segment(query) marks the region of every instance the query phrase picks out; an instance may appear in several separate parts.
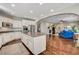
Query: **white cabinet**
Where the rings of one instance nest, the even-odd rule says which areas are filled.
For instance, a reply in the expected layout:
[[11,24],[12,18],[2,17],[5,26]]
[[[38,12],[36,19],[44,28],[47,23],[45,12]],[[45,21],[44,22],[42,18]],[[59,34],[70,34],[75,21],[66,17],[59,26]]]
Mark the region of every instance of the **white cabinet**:
[[34,41],[33,37],[31,37],[27,35],[26,34],[27,40],[27,46],[33,54],[34,52],[33,53],[34,50]]
[[27,46],[29,50],[33,53],[34,47],[34,43],[33,45],[34,41],[33,38],[32,38],[29,36],[25,34],[23,34],[22,38],[22,42]]
[[12,39],[17,39],[15,40],[20,39],[21,39],[21,32],[13,32],[11,35]]
[[28,40],[28,47],[33,54],[34,52],[34,44],[32,43],[35,43]]
[[21,32],[13,32],[9,33],[5,33],[2,35],[3,41],[2,40],[3,44],[5,44],[13,40],[16,40],[21,38]]
[[44,36],[41,36],[34,38],[34,53],[37,54],[43,52],[45,49],[46,51],[46,35],[42,35]]
[[38,36],[39,37],[34,37],[24,34],[23,33],[22,41],[28,48],[33,54],[38,54],[44,51],[45,49],[46,51],[46,35]]
[[12,39],[11,33],[6,33],[4,34],[3,35],[3,44],[5,44],[13,40]]
[[13,27],[16,28],[22,28],[22,22],[20,21],[13,21]]
[[0,34],[0,49],[2,45],[2,41],[3,37],[2,39],[2,34]]
[[24,34],[22,34],[22,39],[21,39],[24,44],[28,46],[28,42],[27,39],[28,39],[26,35]]

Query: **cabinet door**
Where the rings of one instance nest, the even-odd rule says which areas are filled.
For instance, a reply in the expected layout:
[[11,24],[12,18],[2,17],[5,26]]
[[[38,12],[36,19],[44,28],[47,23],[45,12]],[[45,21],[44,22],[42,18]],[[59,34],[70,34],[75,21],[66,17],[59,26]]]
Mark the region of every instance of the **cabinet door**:
[[22,35],[21,37],[21,32],[13,32],[12,34],[12,38],[18,40],[16,39],[21,39]]
[[46,49],[46,36],[44,35],[42,36],[36,37],[34,40],[34,50],[35,54],[38,54],[42,52]]
[[22,39],[21,39],[24,44],[28,47],[28,43],[27,36],[24,34],[22,34]]
[[33,54],[34,52],[34,42],[32,37],[25,34],[22,34],[22,41]]
[[5,44],[13,40],[11,34],[12,33],[4,33],[3,36],[3,44]]
[[34,52],[34,45],[33,38],[31,36],[25,35],[24,36],[23,41],[28,48],[31,52]]
[[21,21],[13,21],[13,27],[16,28],[21,28],[22,26],[22,25]]
[[0,49],[2,45],[2,35],[0,35]]
[[32,39],[28,39],[28,47],[31,52],[34,53],[34,42],[30,40],[34,40]]

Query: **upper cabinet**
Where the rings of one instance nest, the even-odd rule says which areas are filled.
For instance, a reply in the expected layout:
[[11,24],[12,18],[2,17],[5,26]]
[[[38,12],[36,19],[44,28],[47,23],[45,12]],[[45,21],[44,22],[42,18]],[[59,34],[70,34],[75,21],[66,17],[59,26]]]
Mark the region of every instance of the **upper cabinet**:
[[6,17],[0,16],[0,27],[2,27],[2,23],[5,23],[3,24],[7,23],[8,25],[8,23],[12,25],[13,28],[22,28],[23,26],[34,25],[35,25],[35,21],[31,21],[23,19],[21,20],[17,19],[19,20],[13,19],[11,19]]
[[13,21],[12,19],[6,17],[0,16],[0,26],[1,28],[4,24],[6,26],[7,25],[8,27],[9,23],[11,25]]
[[22,20],[22,25],[26,26],[30,25],[34,25],[34,21],[24,20]]
[[22,26],[22,21],[12,19],[5,17],[0,16],[0,27],[2,27],[2,25],[7,24],[7,25],[10,24],[13,26],[11,27],[17,28],[21,28]]
[[22,22],[17,20],[14,20],[13,23],[13,27],[16,28],[22,28]]

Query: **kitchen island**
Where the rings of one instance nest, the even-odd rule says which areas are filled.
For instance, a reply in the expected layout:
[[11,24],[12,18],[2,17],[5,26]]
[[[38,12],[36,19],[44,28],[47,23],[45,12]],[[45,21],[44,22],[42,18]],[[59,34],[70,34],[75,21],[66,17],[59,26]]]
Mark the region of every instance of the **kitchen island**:
[[45,49],[46,51],[46,35],[39,33],[23,33],[22,37],[22,41],[30,51],[34,54],[38,54],[44,51]]

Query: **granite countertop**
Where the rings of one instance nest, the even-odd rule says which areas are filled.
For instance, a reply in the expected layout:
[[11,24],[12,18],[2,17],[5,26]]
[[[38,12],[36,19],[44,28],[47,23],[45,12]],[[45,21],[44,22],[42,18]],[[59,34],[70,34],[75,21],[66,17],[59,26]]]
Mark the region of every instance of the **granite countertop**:
[[13,29],[9,28],[0,28],[0,33],[4,33],[13,32],[22,32],[22,30],[20,29],[15,29],[11,28]]
[[28,32],[29,33],[23,32],[22,31],[22,29],[20,28],[0,28],[0,33],[4,33],[15,32],[21,32],[29,36],[34,37],[36,37],[41,36],[46,34],[40,33],[36,32],[38,33],[34,33]]
[[27,32],[29,33],[22,32],[25,34],[32,37],[36,37],[41,36],[46,34],[40,33],[33,33]]

